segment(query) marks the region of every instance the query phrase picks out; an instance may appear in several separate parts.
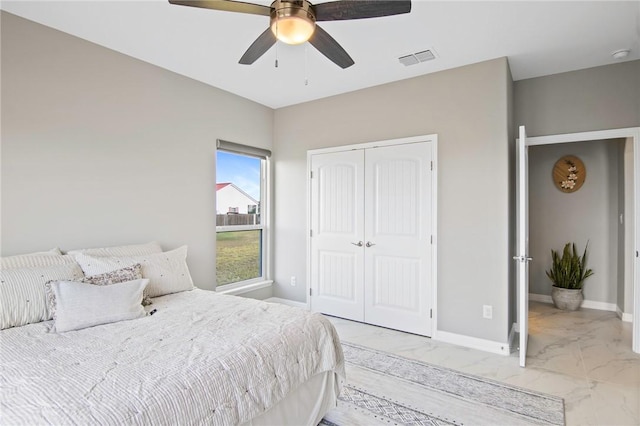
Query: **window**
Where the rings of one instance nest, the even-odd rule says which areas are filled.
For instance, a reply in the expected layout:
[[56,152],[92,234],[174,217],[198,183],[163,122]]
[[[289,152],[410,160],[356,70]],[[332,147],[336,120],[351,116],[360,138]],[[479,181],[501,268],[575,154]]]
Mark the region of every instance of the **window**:
[[219,140],[216,158],[216,208],[217,212],[216,223],[216,274],[217,286],[238,286],[267,280],[266,267],[267,227],[264,212],[268,211],[266,207],[266,183],[269,151],[263,150]]

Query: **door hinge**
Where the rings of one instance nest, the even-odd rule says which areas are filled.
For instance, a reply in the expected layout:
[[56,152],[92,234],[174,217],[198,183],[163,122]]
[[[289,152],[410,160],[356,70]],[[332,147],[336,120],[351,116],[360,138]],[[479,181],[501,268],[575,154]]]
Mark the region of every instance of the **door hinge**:
[[433,314],[432,316],[433,313],[431,308],[430,311],[430,318],[433,318]]
[[313,231],[311,229],[310,231],[310,237],[314,236],[313,235]]
[[310,177],[312,180],[313,176],[313,171],[310,171]]
[[433,161],[430,162],[430,168],[432,172],[433,170]]
[[430,242],[432,245],[433,243],[433,235],[431,235]]
[[312,288],[309,288],[309,296],[312,296]]

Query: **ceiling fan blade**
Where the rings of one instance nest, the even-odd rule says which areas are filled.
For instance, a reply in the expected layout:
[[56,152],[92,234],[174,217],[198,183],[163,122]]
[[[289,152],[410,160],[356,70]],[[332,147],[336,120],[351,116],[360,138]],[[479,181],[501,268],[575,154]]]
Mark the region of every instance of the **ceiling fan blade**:
[[339,66],[344,69],[353,65],[354,61],[335,39],[332,38],[327,32],[317,25],[316,24],[315,31],[309,41],[314,47],[330,60]]
[[270,16],[271,8],[267,6],[230,0],[169,0],[170,4],[217,10],[243,13]]
[[411,11],[411,0],[341,0],[314,5],[316,21],[329,21],[373,18],[408,13]]
[[247,50],[244,54],[239,61],[240,64],[248,65],[252,64],[266,52],[276,42],[276,38],[270,28],[267,28],[252,44]]

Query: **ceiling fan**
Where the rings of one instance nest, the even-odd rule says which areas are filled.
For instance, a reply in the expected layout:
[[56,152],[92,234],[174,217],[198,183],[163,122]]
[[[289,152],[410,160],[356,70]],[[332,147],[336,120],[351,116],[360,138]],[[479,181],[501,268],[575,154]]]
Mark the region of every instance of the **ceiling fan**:
[[341,0],[322,3],[315,5],[306,0],[276,0],[269,6],[230,0],[169,0],[170,4],[234,12],[270,16],[270,26],[257,38],[240,59],[239,64],[251,65],[259,58],[278,40],[288,44],[299,44],[309,41],[313,46],[330,60],[342,68],[347,68],[354,64],[353,60],[340,44],[315,22],[374,18],[407,13],[411,12],[411,0]]

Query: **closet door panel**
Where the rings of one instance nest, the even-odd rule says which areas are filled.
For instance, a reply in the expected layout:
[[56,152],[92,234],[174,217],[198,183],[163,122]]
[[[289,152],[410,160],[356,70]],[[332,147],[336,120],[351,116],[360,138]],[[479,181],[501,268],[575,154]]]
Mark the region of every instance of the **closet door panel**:
[[420,274],[420,261],[418,258],[412,259],[405,257],[378,255],[372,257],[374,264],[373,276],[375,277],[374,285],[375,291],[373,294],[373,305],[377,307],[393,310],[400,309],[404,311],[419,312],[419,292],[417,291]]
[[365,285],[365,322],[429,336],[431,332],[430,314],[432,289],[431,280],[431,151],[429,143],[411,144],[367,149],[365,153]]
[[311,161],[312,176],[311,181],[311,284],[311,310],[360,321],[364,320],[363,278],[364,274],[364,247],[362,242],[364,231],[363,221],[364,217],[364,155],[362,151],[348,151],[313,155]]

